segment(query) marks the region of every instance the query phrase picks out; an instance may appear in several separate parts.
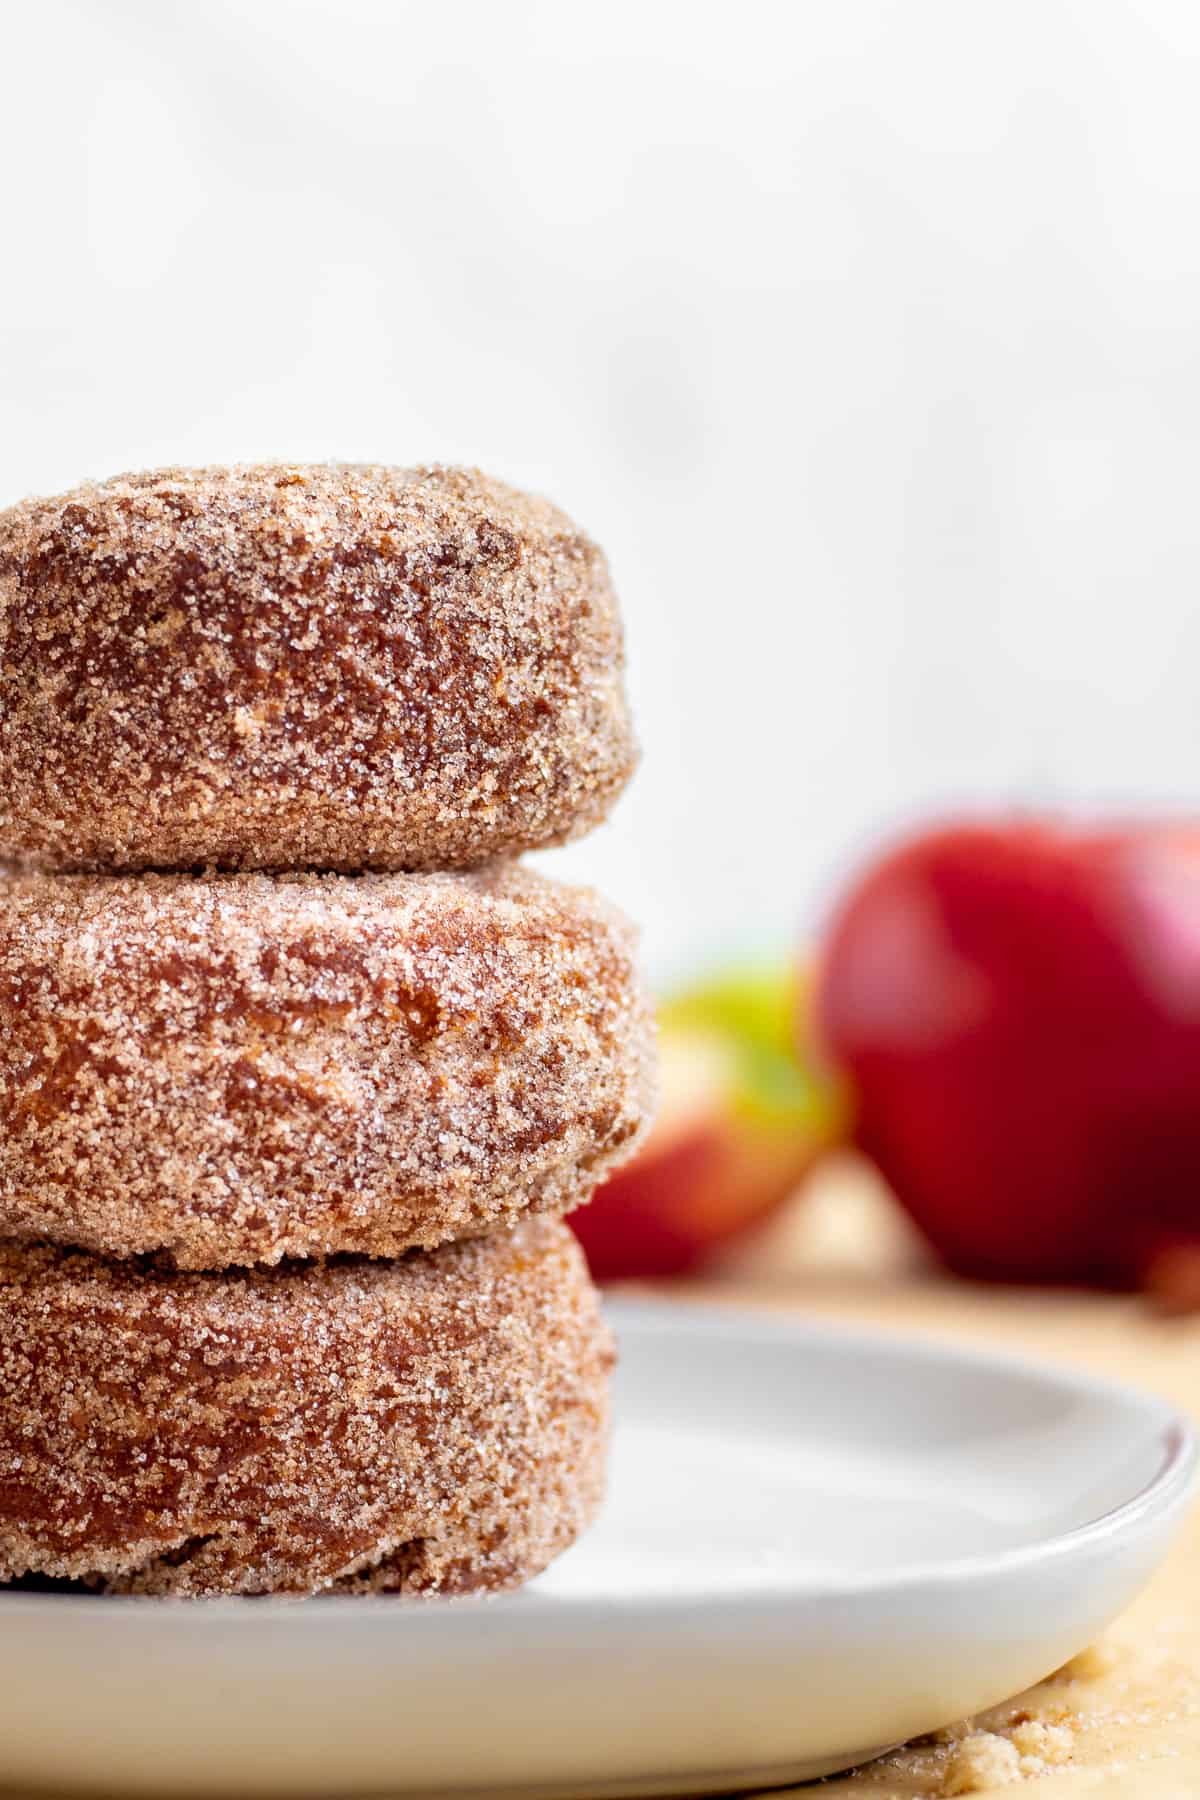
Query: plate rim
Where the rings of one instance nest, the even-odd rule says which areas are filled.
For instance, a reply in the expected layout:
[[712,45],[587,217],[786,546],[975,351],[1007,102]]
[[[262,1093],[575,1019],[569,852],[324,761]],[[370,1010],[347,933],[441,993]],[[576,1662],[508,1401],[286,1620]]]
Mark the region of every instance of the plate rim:
[[1200,1474],[1200,1431],[1187,1414],[1148,1389],[1055,1360],[927,1332],[860,1326],[839,1321],[797,1319],[732,1303],[661,1300],[615,1294],[605,1297],[605,1308],[618,1332],[624,1324],[647,1334],[669,1334],[678,1321],[708,1337],[733,1337],[799,1344],[816,1341],[879,1356],[901,1352],[919,1361],[963,1363],[997,1375],[1017,1376],[1084,1397],[1138,1410],[1158,1431],[1162,1452],[1160,1467],[1139,1490],[1097,1516],[1034,1542],[908,1565],[893,1576],[877,1571],[860,1579],[843,1575],[828,1584],[806,1581],[798,1591],[813,1596],[897,1587],[982,1573],[997,1574],[1051,1561],[1123,1532],[1157,1514],[1168,1516],[1192,1497]]

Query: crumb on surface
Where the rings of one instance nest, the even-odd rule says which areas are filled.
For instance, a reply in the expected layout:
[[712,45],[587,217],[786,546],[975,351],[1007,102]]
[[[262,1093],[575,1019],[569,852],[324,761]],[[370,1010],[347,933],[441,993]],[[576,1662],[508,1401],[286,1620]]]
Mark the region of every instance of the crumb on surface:
[[942,1791],[946,1798],[980,1792],[990,1787],[1016,1784],[1022,1778],[1021,1757],[1015,1745],[1007,1738],[992,1732],[975,1732],[960,1740],[947,1759]]
[[1045,1768],[1062,1766],[1070,1762],[1075,1742],[1075,1734],[1069,1726],[1032,1719],[1015,1725],[1010,1731],[1010,1738],[1022,1757],[1022,1774],[1040,1774]]
[[924,1742],[932,1747],[930,1778],[933,1792],[947,1797],[986,1791],[990,1788],[1012,1785],[1070,1764],[1075,1745],[1075,1732],[1068,1723],[1031,1717],[1027,1712],[1019,1711],[1007,1718],[986,1715],[997,1721],[992,1729],[969,1719],[931,1734]]

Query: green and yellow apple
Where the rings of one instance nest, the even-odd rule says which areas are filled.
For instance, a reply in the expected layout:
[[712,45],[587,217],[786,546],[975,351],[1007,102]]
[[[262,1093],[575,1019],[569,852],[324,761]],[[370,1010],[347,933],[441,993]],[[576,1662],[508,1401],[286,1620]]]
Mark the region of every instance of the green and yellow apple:
[[797,1047],[807,1009],[807,977],[794,967],[734,971],[675,995],[659,1008],[661,1101],[653,1131],[632,1162],[609,1178],[590,1204],[572,1218],[597,1279],[664,1275],[689,1271],[720,1245],[749,1228],[790,1197],[819,1154],[845,1136],[844,1105],[836,1083],[801,1057]]

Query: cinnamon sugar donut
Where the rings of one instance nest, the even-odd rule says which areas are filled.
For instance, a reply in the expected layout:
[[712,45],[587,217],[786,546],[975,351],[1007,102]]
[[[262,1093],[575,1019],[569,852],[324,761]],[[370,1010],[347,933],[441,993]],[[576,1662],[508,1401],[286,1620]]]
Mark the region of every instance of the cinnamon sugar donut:
[[632,930],[595,896],[507,864],[466,875],[17,876],[0,881],[0,1237],[44,1239],[121,1257],[159,1251],[181,1268],[212,1268],[346,1251],[388,1257],[578,1204],[633,1147],[648,1112],[652,1057],[649,1012],[634,969]]
[[0,857],[57,870],[457,868],[582,835],[605,815],[636,761],[624,693],[622,632],[603,555],[557,508],[470,470],[338,466],[171,469],[118,477],[0,513]]
[[356,1259],[226,1274],[175,1274],[44,1247],[0,1246],[0,1581],[31,1572],[83,1580],[116,1591],[185,1595],[316,1591],[330,1586],[452,1593],[509,1586],[531,1577],[574,1540],[595,1511],[603,1484],[611,1346],[581,1254],[566,1226],[531,1220],[512,1231],[389,1264]]

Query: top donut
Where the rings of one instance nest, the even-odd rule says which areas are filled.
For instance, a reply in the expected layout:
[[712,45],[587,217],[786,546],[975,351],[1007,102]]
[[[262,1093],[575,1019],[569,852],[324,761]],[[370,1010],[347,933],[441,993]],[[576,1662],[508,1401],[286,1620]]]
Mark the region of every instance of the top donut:
[[603,554],[556,507],[467,469],[357,466],[242,466],[129,474],[0,512],[0,858],[29,868],[84,872],[157,868],[408,870],[464,867],[579,836],[604,817],[637,760],[624,693],[622,630]]

